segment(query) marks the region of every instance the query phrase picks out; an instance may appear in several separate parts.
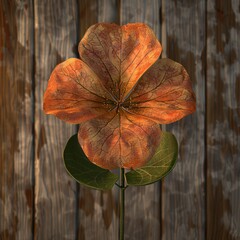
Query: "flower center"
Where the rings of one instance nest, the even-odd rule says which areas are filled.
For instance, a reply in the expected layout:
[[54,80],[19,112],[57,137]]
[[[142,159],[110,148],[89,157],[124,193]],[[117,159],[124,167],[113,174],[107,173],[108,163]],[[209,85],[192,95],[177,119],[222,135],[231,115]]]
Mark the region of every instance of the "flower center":
[[125,110],[129,110],[127,109],[133,108],[131,107],[135,104],[132,104],[131,99],[129,99],[123,102],[118,100],[119,101],[114,101],[107,99],[106,99],[104,103],[104,105],[106,105],[109,111],[116,111],[117,113],[121,110],[119,109]]
[[131,108],[131,101],[128,100],[123,102],[119,101],[118,101],[114,103],[115,105],[116,112],[118,113],[120,109],[127,110],[130,108]]

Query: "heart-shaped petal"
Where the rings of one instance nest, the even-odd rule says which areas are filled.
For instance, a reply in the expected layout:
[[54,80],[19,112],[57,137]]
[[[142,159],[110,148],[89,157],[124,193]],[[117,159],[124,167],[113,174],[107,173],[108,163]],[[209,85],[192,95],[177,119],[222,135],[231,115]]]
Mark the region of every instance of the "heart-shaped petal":
[[121,101],[131,90],[142,75],[158,58],[162,50],[161,46],[153,32],[146,24],[140,23],[134,23],[121,26],[115,24],[99,23],[90,27],[79,44],[79,51],[81,59],[90,66],[101,80],[106,89],[110,89],[115,98]]
[[126,102],[131,102],[131,107],[129,111],[138,115],[149,118],[160,124],[166,124],[174,122],[195,111],[196,105],[195,95],[192,89],[190,78],[186,71],[182,65],[169,59],[159,59],[142,77],[139,81],[136,87],[129,98]]
[[152,121],[132,115],[122,111],[117,114],[112,112],[107,116],[91,120],[81,124],[78,135],[79,142],[89,160],[100,167],[108,169],[120,168],[120,167],[129,169],[139,167],[145,164],[154,154],[160,142],[161,132],[160,126]]
[[104,89],[99,79],[95,74],[85,63],[78,59],[72,58],[60,64],[53,71],[49,80],[47,89],[44,95],[44,101],[43,108],[46,113],[55,115],[62,120],[71,123],[79,123],[99,116],[108,112],[109,106],[108,102],[109,102],[111,98],[107,90]]

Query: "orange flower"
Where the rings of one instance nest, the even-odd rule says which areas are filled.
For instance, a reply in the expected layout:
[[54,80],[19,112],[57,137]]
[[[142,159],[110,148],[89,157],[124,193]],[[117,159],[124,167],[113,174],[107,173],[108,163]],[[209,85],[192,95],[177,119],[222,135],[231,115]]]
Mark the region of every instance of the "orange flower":
[[51,74],[44,97],[44,109],[45,113],[54,115],[67,122],[80,125],[78,136],[79,143],[89,160],[100,167],[108,169],[121,168],[136,168],[144,165],[154,154],[160,142],[161,136],[161,130],[159,125],[174,122],[195,111],[195,98],[187,72],[181,65],[169,59],[158,59],[162,49],[152,30],[147,25],[140,23],[128,24],[121,27],[115,24],[99,23],[89,28],[79,45],[79,52],[82,60],[71,58],[58,65]]

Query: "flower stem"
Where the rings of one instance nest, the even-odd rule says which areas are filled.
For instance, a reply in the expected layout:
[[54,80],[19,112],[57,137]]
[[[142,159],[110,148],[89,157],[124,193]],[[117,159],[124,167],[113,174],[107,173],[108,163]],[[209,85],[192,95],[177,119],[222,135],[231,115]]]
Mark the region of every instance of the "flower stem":
[[124,168],[121,168],[120,171],[120,206],[119,223],[119,240],[124,240],[124,221],[125,205],[125,188],[126,190],[125,181],[125,172]]

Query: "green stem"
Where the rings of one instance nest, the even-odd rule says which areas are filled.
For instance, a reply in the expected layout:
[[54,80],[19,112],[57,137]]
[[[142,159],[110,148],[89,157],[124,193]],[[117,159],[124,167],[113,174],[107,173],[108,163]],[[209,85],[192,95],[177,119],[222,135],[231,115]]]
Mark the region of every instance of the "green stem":
[[125,172],[124,168],[121,168],[120,171],[120,206],[119,229],[119,240],[124,240],[124,221],[125,205],[125,188],[126,190],[125,181]]

